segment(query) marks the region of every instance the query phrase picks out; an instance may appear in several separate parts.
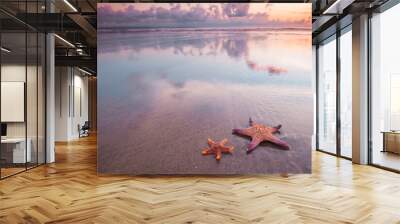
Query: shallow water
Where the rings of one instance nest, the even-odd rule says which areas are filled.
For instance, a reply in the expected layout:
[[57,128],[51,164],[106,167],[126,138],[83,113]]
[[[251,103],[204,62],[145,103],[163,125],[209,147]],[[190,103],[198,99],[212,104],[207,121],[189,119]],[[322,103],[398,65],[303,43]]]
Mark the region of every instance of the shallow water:
[[[100,32],[98,43],[99,151],[99,171],[109,173],[148,174],[195,174],[283,173],[295,173],[310,172],[312,121],[313,106],[311,80],[311,35],[309,31],[299,30],[205,30],[199,31],[174,29],[154,32]],[[245,149],[249,139],[232,135],[230,130],[248,126],[249,116],[256,122],[271,125],[283,124],[282,132],[279,136],[291,145],[291,150],[285,151],[269,143],[262,144],[250,154],[246,154]],[[207,138],[218,140],[228,137],[229,145],[236,146],[233,155],[224,155],[219,163],[211,156],[201,156],[201,150],[207,146]]]

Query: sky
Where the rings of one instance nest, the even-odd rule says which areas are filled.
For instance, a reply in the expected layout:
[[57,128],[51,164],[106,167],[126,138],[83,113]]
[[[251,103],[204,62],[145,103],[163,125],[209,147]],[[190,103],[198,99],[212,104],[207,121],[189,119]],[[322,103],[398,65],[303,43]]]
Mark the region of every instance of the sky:
[[296,28],[311,28],[311,4],[307,3],[204,3],[98,3],[98,24],[99,28],[131,27],[133,28],[188,27],[198,28],[209,27],[273,27]]

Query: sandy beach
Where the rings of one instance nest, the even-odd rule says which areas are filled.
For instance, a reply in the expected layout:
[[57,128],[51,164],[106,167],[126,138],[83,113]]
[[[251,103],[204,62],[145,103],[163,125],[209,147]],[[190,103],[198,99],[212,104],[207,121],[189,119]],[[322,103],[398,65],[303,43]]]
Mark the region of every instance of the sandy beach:
[[[311,143],[313,106],[311,84],[310,50],[308,44],[309,36],[301,32],[257,31],[238,32],[234,31],[215,31],[186,33],[169,31],[164,33],[105,33],[99,41],[99,139],[98,168],[100,173],[129,174],[247,174],[282,173],[311,173]],[[276,135],[292,146],[288,152],[268,142],[262,144],[248,155],[245,150],[250,139],[232,134],[232,128],[243,128],[248,126],[249,116],[256,122],[272,126],[282,124],[281,134]],[[228,145],[235,146],[233,154],[224,154],[218,163],[212,155],[204,156],[200,153],[207,145],[207,137],[217,141],[228,138]],[[119,38],[122,42],[113,46],[108,45],[113,38]]]

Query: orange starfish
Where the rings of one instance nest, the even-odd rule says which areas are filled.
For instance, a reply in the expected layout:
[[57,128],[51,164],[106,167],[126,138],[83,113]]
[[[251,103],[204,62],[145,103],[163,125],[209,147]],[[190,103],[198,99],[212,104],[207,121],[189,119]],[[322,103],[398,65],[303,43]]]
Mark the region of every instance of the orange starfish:
[[243,129],[233,129],[233,133],[246,136],[251,137],[252,141],[251,142],[248,146],[247,149],[247,153],[249,153],[255,149],[260,143],[264,141],[268,141],[280,146],[284,149],[288,150],[291,148],[288,144],[272,134],[277,133],[278,133],[280,128],[283,126],[279,125],[275,127],[270,127],[265,125],[254,123],[253,122],[250,117],[249,121],[250,127]]
[[229,141],[226,139],[224,139],[218,143],[215,142],[209,138],[208,139],[208,145],[209,147],[204,149],[202,152],[202,155],[206,155],[215,154],[215,158],[219,161],[221,158],[222,153],[232,153],[234,148],[233,146],[225,146],[225,144]]

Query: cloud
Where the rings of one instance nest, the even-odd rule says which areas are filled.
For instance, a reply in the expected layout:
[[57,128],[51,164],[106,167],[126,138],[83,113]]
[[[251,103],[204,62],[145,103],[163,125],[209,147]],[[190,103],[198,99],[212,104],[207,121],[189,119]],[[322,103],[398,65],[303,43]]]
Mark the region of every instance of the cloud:
[[292,21],[281,19],[270,19],[269,16],[271,10],[268,4],[257,3],[258,11],[250,11],[250,3],[219,3],[201,4],[187,3],[183,4],[173,3],[175,4],[140,3],[120,4],[102,3],[98,5],[98,19],[99,27],[137,27],[144,28],[167,27],[225,27],[310,27],[311,16],[306,13],[296,21]]
[[221,13],[217,7],[211,7],[207,8],[203,7],[199,4],[191,5],[189,9],[183,9],[180,4],[172,4],[170,8],[167,8],[160,6],[155,5],[148,9],[144,10],[139,10],[132,4],[125,8],[121,10],[113,10],[111,4],[101,4],[98,9],[98,12],[101,24],[118,24],[119,22],[135,24],[148,22],[159,23],[161,24],[166,22],[181,23],[197,21],[204,21],[210,19],[218,19]]
[[103,16],[112,15],[113,15],[114,11],[112,8],[113,7],[109,4],[105,4],[101,5],[99,8],[98,6],[98,11],[99,15]]
[[248,15],[249,8],[249,4],[241,3],[227,3],[222,5],[223,12],[225,16],[230,17],[243,17]]

